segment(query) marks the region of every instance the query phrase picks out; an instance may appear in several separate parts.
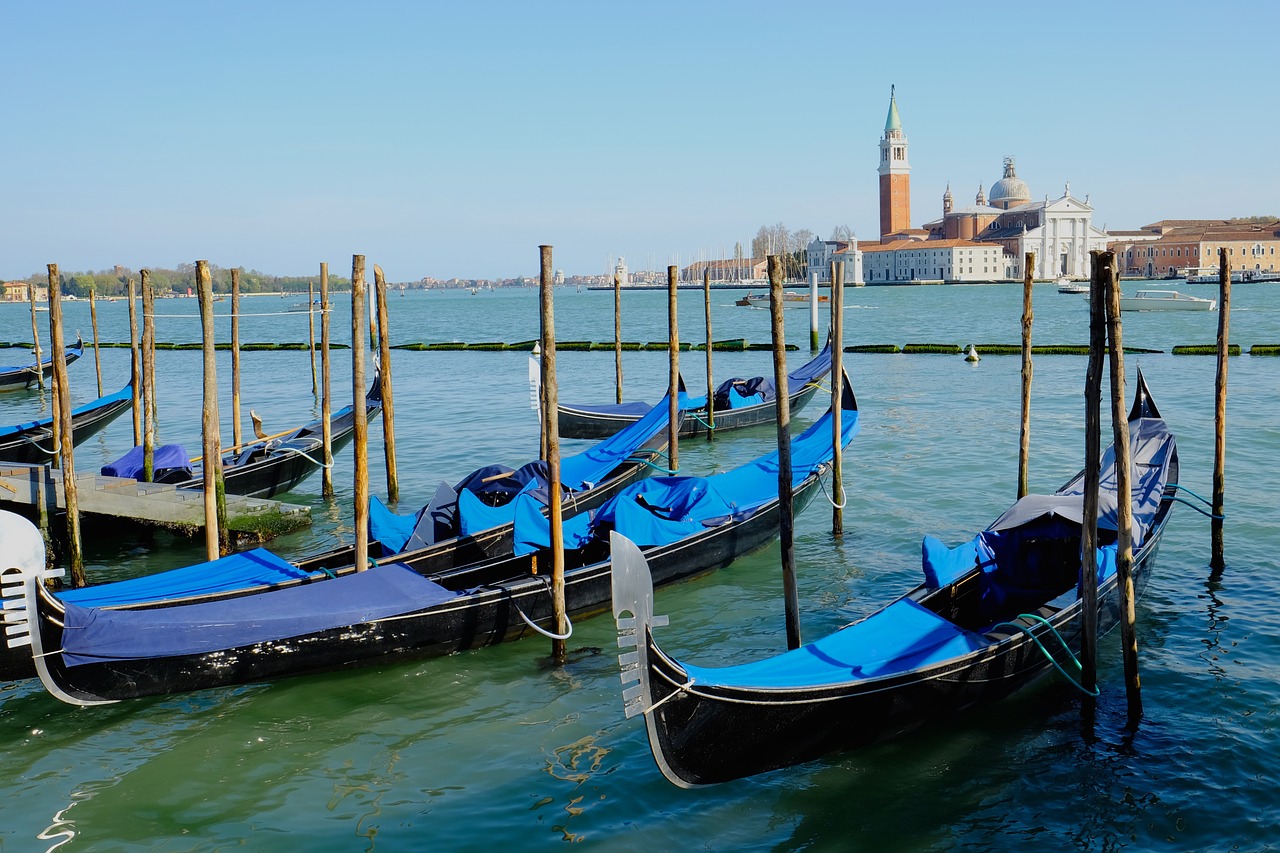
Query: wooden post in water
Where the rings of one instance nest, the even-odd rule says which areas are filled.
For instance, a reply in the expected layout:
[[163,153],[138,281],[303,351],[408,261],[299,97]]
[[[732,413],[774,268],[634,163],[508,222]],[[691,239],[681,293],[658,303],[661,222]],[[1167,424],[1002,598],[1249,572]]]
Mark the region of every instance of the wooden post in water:
[[1023,308],[1022,319],[1021,418],[1017,496],[1018,500],[1028,494],[1031,392],[1033,369],[1031,353],[1032,330],[1034,316],[1032,306],[1033,272],[1035,253],[1027,252],[1024,257]]
[[1090,346],[1085,386],[1085,436],[1082,533],[1081,620],[1081,648],[1082,684],[1087,692],[1096,690],[1097,629],[1098,625],[1097,528],[1100,448],[1100,422],[1101,386],[1105,345],[1105,296],[1100,260],[1101,252],[1091,251],[1092,265],[1090,289]]
[[37,387],[41,389],[45,387],[41,350],[39,339],[36,302],[36,285],[29,283],[29,296],[33,342]]
[[[355,417],[353,435],[354,471],[354,524],[355,528],[354,563],[357,571],[367,571],[368,554],[369,477],[368,472],[368,427],[366,417]],[[351,282],[352,290],[352,367],[353,411],[362,413],[365,393],[365,367],[364,312],[366,305],[365,261],[364,255],[353,255]]]
[[832,262],[832,280],[830,301],[832,346],[832,389],[831,408],[833,420],[833,451],[832,474],[833,509],[832,532],[835,537],[843,536],[843,509],[845,502],[845,491],[843,485],[842,458],[842,402],[844,377],[842,363],[843,339],[844,261]]
[[312,384],[313,397],[318,395],[318,384],[317,380],[314,317],[314,283],[309,280],[308,285],[308,347]]
[[813,269],[810,273],[810,342],[811,352],[817,353],[819,347],[819,304],[818,273]]
[[789,396],[786,391],[787,387],[786,350],[783,295],[783,275],[779,255],[770,255],[767,260],[770,285],[770,305],[777,416],[779,522],[788,649],[797,649],[801,644],[794,542],[794,511],[793,507]]
[[134,447],[142,445],[142,426],[141,361],[139,334],[136,313],[135,290],[135,281],[131,277],[128,282],[128,306],[130,330],[131,364],[131,386]]
[[143,478],[146,483],[154,480],[154,453],[157,429],[157,413],[155,379],[155,340],[154,295],[150,282],[150,273],[148,269],[141,269],[140,277],[143,311],[142,360],[143,424],[143,441],[144,453]]
[[543,336],[542,347],[541,376],[544,399],[543,421],[547,448],[548,486],[552,575],[551,591],[555,639],[552,639],[552,656],[556,663],[563,664],[567,656],[566,640],[567,626],[565,595],[563,538],[558,417],[558,391],[556,375],[556,351],[554,327],[552,245],[540,245],[540,313]]
[[[387,481],[388,499],[393,502],[399,499],[394,419],[394,411],[389,334],[389,321],[386,294],[386,284],[383,272],[379,265],[375,264],[374,268],[377,306],[379,317],[378,321],[382,403],[382,416],[384,435],[384,453]],[[363,401],[355,411],[363,412]]]
[[328,267],[327,262],[322,262],[320,266],[321,324],[321,366],[322,400],[321,414],[322,424],[322,442],[324,466],[322,470],[322,496],[326,498],[334,498],[332,442],[332,432],[330,420],[331,408],[330,339],[330,313]]
[[374,292],[370,289],[368,296],[369,326],[369,345],[371,350],[376,350],[378,338],[376,326],[377,318],[375,305],[376,301]]
[[212,561],[229,553],[229,533],[226,526],[225,486],[222,467],[216,360],[212,283],[208,260],[197,260],[196,265],[196,282],[201,318],[203,348],[203,363],[202,460],[207,560]]
[[1224,249],[1219,248],[1219,319],[1217,339],[1217,368],[1215,382],[1215,435],[1212,489],[1211,550],[1210,568],[1216,572],[1225,569],[1224,546],[1225,478],[1225,432],[1229,342],[1230,302],[1231,283],[1230,266]]
[[669,471],[678,472],[679,410],[678,392],[679,382],[679,343],[677,309],[678,266],[670,264],[667,269],[668,277],[669,361],[669,416],[668,435]]
[[615,272],[614,277],[614,343],[616,386],[616,402],[620,404],[623,400],[623,379],[621,333],[621,276]]
[[1125,382],[1119,285],[1114,252],[1102,252],[1099,258],[1106,299],[1111,395],[1111,407],[1116,474],[1117,526],[1117,581],[1119,597],[1119,612],[1129,720],[1132,725],[1142,716],[1142,707],[1136,631],[1135,589],[1133,581],[1131,477],[1131,454],[1125,394]]
[[233,445],[238,448],[242,445],[241,404],[241,385],[239,323],[240,268],[233,268],[231,272],[231,354]]
[[98,328],[96,312],[96,288],[90,290],[91,329],[92,329],[97,387],[97,397],[103,397],[103,389]]
[[706,333],[706,392],[707,440],[714,439],[715,420],[714,411],[714,390],[712,365],[713,359],[713,341],[711,311],[711,297],[709,277],[709,270],[704,267],[704,279],[703,283]]
[[55,444],[60,456],[64,489],[69,562],[73,586],[82,587],[86,585],[81,537],[79,510],[73,453],[74,444],[70,396],[64,345],[64,335],[60,301],[60,278],[57,264],[48,264],[50,332],[50,345],[52,349],[53,375],[53,390],[58,402],[55,410],[59,423],[59,443]]

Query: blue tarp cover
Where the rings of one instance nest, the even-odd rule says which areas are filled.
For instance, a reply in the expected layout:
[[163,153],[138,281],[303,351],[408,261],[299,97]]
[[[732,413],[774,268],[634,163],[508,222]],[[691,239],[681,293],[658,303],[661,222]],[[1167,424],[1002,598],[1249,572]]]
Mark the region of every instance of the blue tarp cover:
[[903,598],[859,622],[817,641],[781,655],[751,663],[722,668],[684,666],[694,682],[746,688],[787,688],[832,685],[904,672],[957,658],[988,646],[989,641],[942,618],[912,600]]
[[376,495],[371,495],[369,507],[369,540],[381,543],[385,556],[403,551],[422,515],[426,510],[426,506],[415,515],[399,515],[391,511]]
[[200,595],[215,592],[271,585],[307,576],[305,572],[266,549],[259,548],[227,556],[214,561],[196,564],[133,579],[58,592],[59,600],[83,606],[108,607]]
[[[139,479],[143,473],[144,447],[136,446],[123,456],[111,463],[101,468],[101,475],[108,476]],[[174,468],[190,468],[192,464],[184,447],[177,444],[169,444],[155,448],[153,458],[153,471]]]
[[143,610],[104,610],[67,604],[63,637],[63,657],[68,667],[97,662],[160,658],[212,652],[348,626],[423,609],[452,599],[455,594],[400,564],[388,564],[362,572],[260,595],[252,595],[216,602]]
[[[127,385],[122,389],[112,394],[105,396],[74,409],[72,413],[73,418],[98,408],[131,398],[132,394],[132,387]],[[5,427],[0,427],[0,437],[42,427],[46,427],[51,424],[52,416]]]

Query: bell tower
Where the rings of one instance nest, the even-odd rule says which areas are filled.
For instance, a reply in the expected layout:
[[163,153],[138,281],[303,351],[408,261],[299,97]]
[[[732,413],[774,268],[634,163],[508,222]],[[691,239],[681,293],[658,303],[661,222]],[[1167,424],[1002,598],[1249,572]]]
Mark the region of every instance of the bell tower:
[[908,142],[902,128],[896,101],[895,87],[891,87],[891,98],[883,137],[879,144],[880,153],[879,174],[880,202],[880,223],[881,241],[885,242],[886,235],[910,229],[909,166],[907,155]]

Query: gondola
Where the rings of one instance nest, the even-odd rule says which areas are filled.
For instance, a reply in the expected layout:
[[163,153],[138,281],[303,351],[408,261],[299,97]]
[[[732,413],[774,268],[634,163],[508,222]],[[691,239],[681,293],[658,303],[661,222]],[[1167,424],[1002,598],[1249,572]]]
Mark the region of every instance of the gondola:
[[[226,600],[129,610],[83,607],[51,595],[33,574],[23,583],[27,614],[36,614],[37,624],[30,636],[35,665],[46,688],[63,701],[83,705],[258,681],[297,674],[414,657],[435,656],[548,631],[536,623],[550,619],[549,530],[535,495],[524,491],[517,500],[515,555],[432,574],[405,555],[360,573],[312,577],[309,581]],[[659,584],[684,579],[724,566],[771,540],[777,531],[777,451],[731,471],[705,478],[682,476],[652,478],[635,484],[565,530],[565,601],[572,619],[607,611],[611,592],[608,534],[619,529],[646,542]],[[800,508],[814,496],[831,457],[832,429],[830,412],[792,442],[793,488]],[[853,392],[845,390],[842,439],[847,444],[859,427]]]
[[[292,490],[323,465],[323,419],[317,419],[305,425],[231,449],[222,454],[225,493],[260,498],[268,498]],[[199,462],[188,458],[182,445],[163,445],[155,449],[153,482],[173,484],[180,488],[203,489],[203,470]],[[331,414],[331,449],[335,454],[352,440],[355,425],[351,405]],[[101,468],[102,475],[142,479],[143,447],[134,447],[125,456]],[[376,376],[365,398],[366,419],[373,419],[381,410],[382,396],[380,376]]]
[[[51,461],[58,453],[52,438],[52,416],[0,429],[0,460],[26,464],[42,464]],[[128,384],[119,391],[86,404],[72,411],[72,429],[74,441],[77,445],[101,430],[131,407],[132,399],[132,385]]]
[[[477,562],[511,556],[515,547],[515,498],[522,494],[545,499],[545,462],[535,461],[516,469],[492,465],[476,470],[452,487],[442,483],[432,501],[415,515],[397,517],[375,499],[371,500],[370,554],[382,554],[379,564],[408,561],[421,573],[446,573]],[[313,576],[341,576],[354,573],[352,546],[345,546],[293,563],[261,548],[211,561],[139,578],[58,592],[57,598],[84,606],[127,609],[212,601],[309,582]],[[666,448],[668,414],[662,407],[608,439],[561,460],[562,504],[566,516],[588,511],[649,474]],[[37,674],[26,646],[0,647],[0,681],[32,677]],[[12,585],[5,597],[17,595]]]
[[[34,361],[30,364],[17,366],[0,366],[0,391],[22,390],[36,385],[40,376],[47,377],[51,374],[53,367],[53,354],[41,361],[39,372]],[[83,355],[84,343],[82,337],[78,335],[75,345],[66,347],[64,352],[66,363],[71,364]]]
[[[1065,661],[1064,645],[1077,652],[1082,608],[1078,590],[1083,492],[1083,472],[1054,494],[1023,497],[972,541],[951,550],[930,536],[923,544],[924,583],[868,617],[815,642],[772,658],[717,669],[681,663],[659,649],[651,630],[668,622],[652,615],[652,588],[641,551],[618,536],[614,542],[614,609],[621,647],[635,649],[620,656],[624,686],[625,715],[643,715],[657,767],[676,786],[690,787],[723,782],[798,764],[831,753],[867,745],[936,723],[1007,696],[1056,666],[1051,654]],[[1133,456],[1133,578],[1138,594],[1143,590],[1171,508],[1178,477],[1177,447],[1139,374],[1136,399],[1129,418]],[[1108,630],[1117,622],[1115,457],[1111,447],[1103,456],[1099,520],[1099,632]]]
[[[721,383],[712,396],[715,433],[776,422],[775,388],[772,378],[754,377],[749,379],[731,378]],[[597,438],[609,435],[648,412],[652,406],[642,402],[625,402],[616,404],[590,405],[561,404],[558,408],[560,435],[567,438]],[[788,389],[792,414],[800,411],[816,393],[822,380],[830,371],[832,343],[828,340],[826,347],[810,361],[788,374]],[[706,396],[688,397],[681,384],[680,408],[687,413],[679,436],[691,437],[706,433],[709,425]]]

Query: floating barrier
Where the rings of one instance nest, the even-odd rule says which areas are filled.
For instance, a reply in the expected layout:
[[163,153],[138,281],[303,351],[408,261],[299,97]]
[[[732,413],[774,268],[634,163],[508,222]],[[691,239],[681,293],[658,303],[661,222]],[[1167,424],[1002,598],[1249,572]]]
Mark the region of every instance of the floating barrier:
[[[1217,344],[1213,345],[1183,345],[1173,347],[1172,354],[1177,355],[1216,355],[1218,351]],[[1228,347],[1228,356],[1237,356],[1241,355],[1241,347],[1237,344],[1230,344]]]
[[894,354],[901,353],[902,349],[897,344],[869,344],[865,345],[856,345],[846,346],[843,351],[846,353],[865,354]]
[[1249,353],[1252,356],[1275,356],[1280,355],[1280,345],[1276,344],[1255,344],[1250,348]]
[[905,354],[948,354],[957,355],[962,353],[962,348],[956,344],[923,343],[915,344],[904,344],[901,351]]

